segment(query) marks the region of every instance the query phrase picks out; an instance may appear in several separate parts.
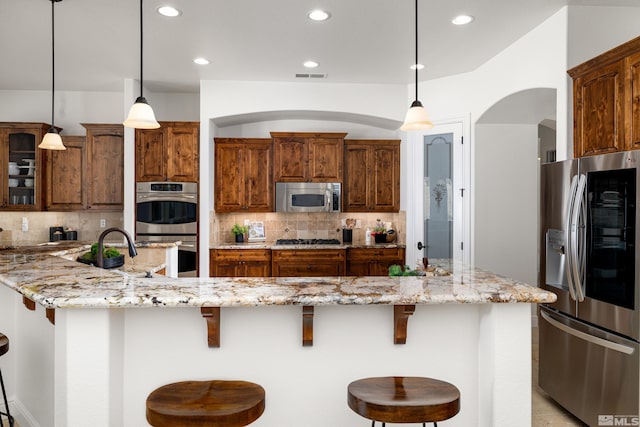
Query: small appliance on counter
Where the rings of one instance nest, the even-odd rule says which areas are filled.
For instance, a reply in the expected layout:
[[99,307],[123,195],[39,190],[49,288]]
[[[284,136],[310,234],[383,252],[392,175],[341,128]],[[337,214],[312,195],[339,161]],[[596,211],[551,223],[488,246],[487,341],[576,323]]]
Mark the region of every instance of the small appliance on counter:
[[60,241],[65,240],[78,240],[78,234],[76,230],[66,229],[61,226],[55,226],[49,228],[49,234],[50,242]]
[[61,226],[55,226],[49,228],[49,234],[50,242],[64,240],[64,228]]

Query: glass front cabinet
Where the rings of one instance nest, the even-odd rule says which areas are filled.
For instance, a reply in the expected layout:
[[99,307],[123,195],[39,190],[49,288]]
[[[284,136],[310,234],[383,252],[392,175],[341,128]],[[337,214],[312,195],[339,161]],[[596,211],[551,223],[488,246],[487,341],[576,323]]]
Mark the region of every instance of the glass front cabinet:
[[43,150],[37,148],[50,126],[43,123],[0,123],[0,161],[2,165],[0,169],[0,210],[40,210],[42,206],[43,186],[43,175],[44,155]]

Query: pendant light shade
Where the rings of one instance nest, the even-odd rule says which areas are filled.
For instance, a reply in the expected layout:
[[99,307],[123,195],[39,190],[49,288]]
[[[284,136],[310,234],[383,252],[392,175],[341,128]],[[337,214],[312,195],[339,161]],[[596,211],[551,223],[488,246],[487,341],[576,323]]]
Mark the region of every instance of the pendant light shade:
[[160,126],[155,117],[153,110],[146,100],[143,95],[143,0],[140,0],[140,95],[132,106],[126,119],[123,123],[124,126],[132,128],[145,129],[155,129],[160,127]]
[[54,104],[55,82],[55,41],[54,34],[55,36],[54,25],[55,21],[54,16],[54,6],[56,2],[59,2],[63,0],[51,0],[51,17],[52,23],[51,27],[52,33],[52,82],[51,105],[51,126],[49,130],[45,135],[42,141],[37,147],[41,149],[56,150],[66,150],[61,138],[56,129],[54,123]]
[[418,0],[415,0],[415,99],[412,104],[405,117],[405,121],[399,129],[405,131],[415,131],[431,129],[433,125],[426,111],[418,99],[418,37]]
[[143,96],[137,98],[135,102],[130,109],[127,119],[123,123],[124,126],[141,129],[155,129],[160,127],[160,126],[156,119],[153,111],[151,107]]
[[45,135],[42,141],[38,146],[38,148],[52,150],[66,150],[66,148],[63,144],[61,137],[58,133],[56,129],[52,127]]

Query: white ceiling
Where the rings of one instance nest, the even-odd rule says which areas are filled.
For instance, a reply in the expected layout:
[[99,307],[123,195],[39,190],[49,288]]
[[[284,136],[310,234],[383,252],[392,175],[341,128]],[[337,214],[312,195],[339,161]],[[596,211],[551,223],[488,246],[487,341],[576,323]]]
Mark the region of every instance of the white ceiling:
[[[410,68],[414,54],[414,1],[408,0],[144,0],[144,83],[148,90],[170,92],[198,92],[199,80],[249,80],[296,81],[295,74],[309,72],[301,64],[311,58],[321,64],[311,72],[324,73],[328,76],[315,82],[402,84],[413,82],[414,75]],[[420,61],[427,66],[420,73],[420,81],[473,70],[567,4],[578,5],[639,6],[639,0],[420,0]],[[124,78],[139,78],[139,0],[64,0],[55,4],[56,24],[56,90],[103,91],[122,91]],[[42,90],[51,89],[51,0],[1,0],[0,5],[0,89]],[[323,23],[308,21],[306,13],[318,6],[331,12],[333,18]],[[184,13],[178,18],[166,18],[156,12],[157,6],[171,3]],[[456,27],[450,23],[451,17],[465,12],[476,17],[475,22],[465,27]],[[195,56],[204,56],[211,60],[211,65],[197,66],[191,62]]]

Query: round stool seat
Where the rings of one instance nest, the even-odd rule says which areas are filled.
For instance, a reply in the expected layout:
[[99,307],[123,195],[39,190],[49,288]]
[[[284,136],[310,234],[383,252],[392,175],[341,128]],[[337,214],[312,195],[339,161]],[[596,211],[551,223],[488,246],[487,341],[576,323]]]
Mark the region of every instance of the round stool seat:
[[146,413],[147,421],[154,427],[167,427],[171,426],[194,427],[215,426],[238,427],[246,426],[259,418],[264,411],[265,405],[265,391],[260,385],[243,381],[229,381],[213,380],[211,381],[189,381],[174,383],[162,386],[150,393],[146,402]]
[[8,352],[9,348],[9,340],[4,334],[0,333],[0,356],[1,356]]
[[421,423],[442,421],[451,418],[460,411],[460,393],[457,387],[449,383],[429,378],[417,377],[374,377],[355,381],[348,385],[348,405],[353,411],[370,420],[395,423]]

